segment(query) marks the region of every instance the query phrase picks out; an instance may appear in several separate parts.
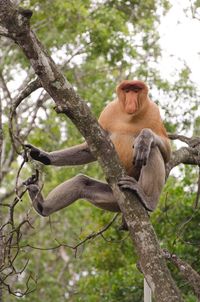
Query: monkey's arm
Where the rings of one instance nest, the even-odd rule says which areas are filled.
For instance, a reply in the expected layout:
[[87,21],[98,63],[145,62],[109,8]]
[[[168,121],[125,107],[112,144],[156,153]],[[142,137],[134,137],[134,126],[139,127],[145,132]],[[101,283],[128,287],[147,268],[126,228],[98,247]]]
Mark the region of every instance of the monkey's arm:
[[164,162],[168,162],[170,158],[171,150],[170,145],[167,139],[161,137],[154,133],[151,129],[145,128],[140,133],[136,138],[134,142],[134,148],[135,150],[134,155],[135,153],[134,160],[134,165],[142,167],[140,166],[146,165],[152,147],[158,147],[158,148],[162,155]]
[[161,153],[165,163],[166,163],[170,160],[171,152],[171,147],[169,141],[167,137],[166,138],[162,138],[154,133],[153,132],[154,136],[154,141],[153,146],[157,146],[159,149]]
[[64,166],[67,165],[71,166],[72,165],[79,165],[88,163],[96,160],[91,153],[87,143],[84,143],[79,145],[68,148],[62,150],[50,152],[46,152],[35,147],[29,144],[24,145],[30,149],[30,156],[34,159],[41,162],[46,165]]

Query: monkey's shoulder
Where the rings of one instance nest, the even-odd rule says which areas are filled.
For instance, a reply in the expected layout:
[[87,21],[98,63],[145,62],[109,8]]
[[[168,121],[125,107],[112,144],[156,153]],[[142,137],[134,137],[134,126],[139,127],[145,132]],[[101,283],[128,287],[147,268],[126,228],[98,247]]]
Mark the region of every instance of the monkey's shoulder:
[[117,119],[117,117],[119,114],[119,108],[118,108],[116,100],[115,100],[106,105],[106,106],[102,111],[99,117],[98,121],[101,126],[106,130],[108,130],[110,124],[113,124],[113,119]]

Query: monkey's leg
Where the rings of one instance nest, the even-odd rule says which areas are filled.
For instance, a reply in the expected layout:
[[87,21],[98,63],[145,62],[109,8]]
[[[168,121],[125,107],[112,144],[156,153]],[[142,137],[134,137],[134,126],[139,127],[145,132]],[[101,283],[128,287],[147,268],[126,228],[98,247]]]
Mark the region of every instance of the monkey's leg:
[[151,211],[155,210],[158,200],[165,182],[165,167],[163,159],[158,147],[152,147],[150,153],[150,154],[146,165],[142,167],[140,177],[138,183],[133,177],[127,176],[123,178],[119,181],[119,186],[123,189],[129,189],[135,191],[139,196],[142,203],[147,210]]
[[33,184],[27,185],[29,195],[33,203],[34,208],[39,214],[43,216],[47,216],[56,211],[68,206],[74,202],[78,199],[82,198],[87,200],[97,207],[107,210],[116,212],[120,211],[119,207],[114,197],[111,189],[107,184],[88,177],[84,175],[78,175],[73,178],[61,184],[49,193],[46,199],[44,199],[37,184]]
[[87,143],[82,143],[82,144],[61,150],[50,152],[46,152],[40,149],[29,144],[24,145],[29,149],[30,153],[30,156],[34,159],[41,162],[46,165],[64,166],[67,165],[71,166],[74,165],[80,165],[95,161],[96,160],[91,153]]

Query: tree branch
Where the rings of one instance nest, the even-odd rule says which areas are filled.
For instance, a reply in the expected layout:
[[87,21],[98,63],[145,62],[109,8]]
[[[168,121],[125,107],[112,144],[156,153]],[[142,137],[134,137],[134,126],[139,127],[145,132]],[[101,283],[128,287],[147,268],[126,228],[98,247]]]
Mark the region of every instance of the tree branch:
[[183,147],[177,150],[172,153],[170,161],[167,163],[166,168],[166,173],[167,177],[168,177],[171,170],[178,165],[182,163],[185,164],[196,165],[200,165],[200,158],[199,151],[195,148]]
[[170,261],[177,267],[180,272],[181,276],[186,280],[193,289],[195,294],[199,300],[200,298],[200,276],[189,264],[182,260],[174,254],[169,253],[167,250],[163,250],[163,253],[166,259]]
[[122,192],[117,185],[118,181],[125,173],[120,164],[113,145],[103,129],[98,124],[96,120],[92,115],[86,103],[78,96],[69,83],[58,69],[53,61],[48,55],[34,33],[29,27],[30,11],[24,11],[15,8],[9,0],[0,0],[0,25],[7,29],[9,36],[19,45],[30,62],[42,85],[54,100],[56,104],[56,108],[57,112],[66,114],[74,123],[86,140],[92,153],[98,160],[113,191],[114,196],[118,201],[121,210],[127,223],[132,238],[135,244],[141,267],[147,281],[150,286],[157,301],[167,302],[182,301],[180,294],[170,274],[163,257],[153,228],[149,221],[148,214],[139,201],[137,195],[130,192]]

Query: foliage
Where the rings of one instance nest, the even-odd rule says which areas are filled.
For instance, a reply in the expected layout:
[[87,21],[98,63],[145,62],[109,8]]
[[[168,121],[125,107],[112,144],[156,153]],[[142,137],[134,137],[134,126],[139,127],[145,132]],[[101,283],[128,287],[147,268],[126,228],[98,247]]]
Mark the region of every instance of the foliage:
[[[177,77],[173,84],[160,77],[158,62],[161,55],[157,27],[163,14],[170,8],[167,0],[151,0],[145,1],[131,0],[127,1],[117,0],[92,1],[24,0],[20,5],[32,9],[34,13],[31,22],[36,34],[62,69],[66,77],[74,86],[83,99],[87,101],[95,115],[98,116],[105,104],[114,97],[116,83],[125,78],[139,78],[148,82],[153,91],[153,97],[165,111],[167,119],[166,125],[169,132],[194,130],[198,133],[199,119],[192,125],[197,108],[197,89],[190,80],[190,71],[187,66],[176,72]],[[137,261],[132,244],[127,234],[119,230],[120,217],[104,235],[106,239],[99,237],[80,246],[76,252],[65,245],[75,245],[88,235],[99,230],[111,220],[113,214],[91,207],[88,203],[82,200],[55,214],[49,219],[39,217],[33,210],[26,195],[24,195],[22,201],[17,204],[14,214],[15,224],[21,223],[28,216],[32,225],[26,224],[21,228],[20,252],[14,262],[18,270],[24,271],[17,276],[12,275],[6,280],[13,288],[22,291],[26,290],[26,277],[31,276],[29,287],[36,290],[19,300],[27,301],[97,301],[127,301],[142,301],[142,276],[135,265]],[[199,211],[192,208],[196,190],[196,169],[189,167],[181,167],[178,177],[172,176],[168,181],[158,209],[151,217],[162,246],[175,253],[190,263],[198,270],[199,266],[198,250],[199,244]],[[62,148],[82,142],[80,135],[70,121],[61,116],[57,116],[53,109],[53,103],[41,90],[23,101],[18,108],[15,129],[19,138],[48,151]],[[13,156],[3,175],[1,193],[11,193],[3,200],[3,204],[12,203],[17,173],[22,157],[12,153],[12,143],[9,136],[10,119],[9,114],[12,104],[22,85],[34,78],[33,72],[18,47],[2,37],[0,78],[3,89],[3,125],[5,157]],[[44,172],[45,184],[45,193],[58,184],[80,172],[103,180],[103,175],[97,163],[79,167],[65,168],[43,167],[32,162],[25,165],[18,179],[19,183],[26,179],[37,168]],[[189,302],[196,301],[190,289],[184,285],[183,289],[185,301]],[[7,207],[0,207],[2,224],[6,223],[9,211]],[[16,301],[16,297],[4,290],[5,300]],[[183,286],[183,282],[174,268],[170,266],[179,284]],[[25,137],[25,131],[31,124],[30,133]],[[40,98],[39,108],[36,107],[36,102]],[[11,231],[8,227],[5,236]],[[181,108],[182,116],[177,108]],[[23,269],[28,259],[28,265]],[[185,109],[181,106],[184,101]]]

